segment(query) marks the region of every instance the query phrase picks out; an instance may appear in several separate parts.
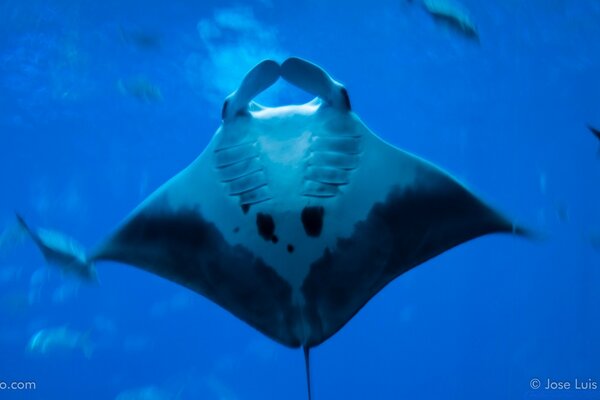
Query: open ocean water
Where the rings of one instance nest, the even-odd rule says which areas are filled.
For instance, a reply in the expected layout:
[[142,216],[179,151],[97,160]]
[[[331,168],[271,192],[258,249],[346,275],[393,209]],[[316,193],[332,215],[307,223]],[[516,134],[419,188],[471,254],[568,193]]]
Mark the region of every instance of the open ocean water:
[[[234,400],[307,399],[303,351],[285,348],[197,294],[144,271],[117,263],[98,264],[99,285],[90,285],[45,264],[41,254],[16,226],[15,210],[33,224],[62,230],[90,247],[106,236],[136,205],[200,154],[220,124],[222,102],[257,61],[298,56],[319,64],[348,89],[354,111],[378,136],[447,170],[493,206],[538,234],[535,240],[492,234],[463,244],[400,276],[371,300],[341,331],[311,352],[313,399],[600,399],[600,141],[589,128],[600,128],[600,2],[596,0],[460,0],[476,29],[476,38],[458,26],[436,20],[420,0],[340,1],[138,1],[0,0],[0,399]],[[280,81],[257,100],[271,106],[303,103],[312,97]],[[31,344],[40,333],[54,337],[53,346],[41,347]]]

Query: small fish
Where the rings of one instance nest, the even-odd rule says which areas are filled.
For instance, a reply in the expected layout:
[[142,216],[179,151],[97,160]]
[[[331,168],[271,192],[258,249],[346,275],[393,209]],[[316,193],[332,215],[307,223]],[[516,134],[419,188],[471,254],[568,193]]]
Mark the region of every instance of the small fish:
[[119,26],[119,34],[122,41],[126,44],[131,44],[141,49],[148,50],[155,50],[159,49],[161,44],[161,40],[160,36],[146,31],[138,30],[127,29],[122,26]]
[[132,96],[142,102],[147,103],[162,101],[163,97],[160,88],[147,79],[142,77],[127,80],[120,79],[117,84],[119,91],[124,95]]
[[462,4],[453,0],[422,0],[422,3],[427,12],[428,12],[438,21],[447,23],[450,26],[458,30],[468,37],[478,40],[479,37],[477,29],[466,7]]
[[559,221],[563,223],[568,223],[570,219],[570,214],[568,206],[563,202],[557,202],[555,205],[556,214]]
[[69,351],[81,351],[87,359],[93,355],[94,346],[89,337],[89,332],[83,333],[71,330],[65,326],[55,328],[51,328],[43,329],[34,334],[29,341],[27,349],[30,352],[44,355],[50,353]]
[[94,283],[99,283],[96,270],[93,264],[88,261],[82,246],[73,240],[57,232],[43,229],[32,230],[26,223],[21,216],[17,214],[16,216],[19,224],[22,228],[33,240],[41,251],[47,263],[59,266],[64,272],[72,274],[78,277],[82,280]]

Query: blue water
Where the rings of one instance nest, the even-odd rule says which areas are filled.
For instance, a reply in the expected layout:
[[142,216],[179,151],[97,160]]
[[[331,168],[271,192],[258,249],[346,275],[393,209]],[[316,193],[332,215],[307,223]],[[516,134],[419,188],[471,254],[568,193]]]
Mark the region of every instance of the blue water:
[[[98,265],[101,286],[83,285],[45,265],[37,249],[14,232],[14,209],[36,224],[65,230],[89,247],[101,241],[129,211],[165,181],[189,164],[204,148],[219,125],[222,102],[252,65],[264,58],[304,57],[321,65],[348,88],[354,111],[381,137],[448,170],[494,206],[539,233],[540,240],[531,241],[500,235],[483,237],[460,246],[403,275],[378,294],[338,334],[311,352],[314,399],[600,399],[600,160],[596,154],[600,145],[585,124],[600,126],[600,3],[594,0],[464,1],[478,27],[479,43],[433,20],[416,0],[255,2],[59,1],[0,1],[0,230],[0,382],[35,382],[36,390],[0,390],[0,399],[306,399],[303,353],[274,343],[214,304],[170,282],[131,267],[109,263]],[[91,358],[74,348],[39,354],[27,350],[29,340],[38,330],[65,326],[88,337],[95,347]],[[263,103],[277,105],[308,100],[308,96],[281,83],[262,96]],[[533,379],[599,383],[596,390],[530,388]]]

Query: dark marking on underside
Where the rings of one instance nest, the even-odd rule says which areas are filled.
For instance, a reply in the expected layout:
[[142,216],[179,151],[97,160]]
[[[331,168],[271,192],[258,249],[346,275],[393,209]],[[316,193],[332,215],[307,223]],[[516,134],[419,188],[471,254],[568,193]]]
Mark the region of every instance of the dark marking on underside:
[[294,251],[294,246],[292,244],[288,244],[287,247],[288,254],[289,253],[293,253]]
[[305,231],[307,235],[312,237],[316,237],[320,236],[323,227],[324,209],[322,206],[311,206],[303,208],[301,215],[301,220]]
[[206,221],[196,210],[164,211],[161,206],[160,210],[143,210],[129,221],[93,256],[93,260],[110,260],[131,264],[187,287],[216,303],[272,339],[287,346],[297,347],[302,344],[296,333],[301,320],[298,307],[292,303],[292,287],[277,274],[273,268],[242,245],[230,245],[214,224]]
[[250,209],[250,205],[248,204],[242,204],[241,207],[243,213],[246,214],[248,213]]
[[234,233],[238,233],[240,229],[240,228],[236,226],[233,231]]
[[271,241],[274,243],[278,243],[278,238],[274,235],[275,229],[275,223],[271,215],[263,213],[258,213],[256,217],[256,221],[257,229],[259,234],[263,239],[267,241]]
[[[513,232],[512,224],[479,200],[464,188],[438,172],[424,169],[415,181],[420,185],[403,189],[398,187],[392,188],[385,201],[374,204],[365,220],[356,223],[354,231],[350,237],[338,239],[332,250],[326,249],[321,257],[310,266],[310,271],[301,288],[306,300],[304,315],[310,327],[306,345],[312,347],[320,344],[338,331],[380,290],[399,275],[453,247],[479,236],[494,232]],[[516,233],[525,233],[517,228]]]

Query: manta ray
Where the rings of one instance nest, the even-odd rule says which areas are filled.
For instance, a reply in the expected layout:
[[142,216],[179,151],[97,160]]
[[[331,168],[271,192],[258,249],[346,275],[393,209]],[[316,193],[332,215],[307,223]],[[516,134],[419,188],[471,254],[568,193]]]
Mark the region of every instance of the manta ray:
[[[452,176],[428,162],[386,143],[369,129],[352,110],[348,90],[317,65],[297,58],[290,58],[281,63],[265,59],[246,74],[238,89],[224,100],[221,124],[204,151],[187,167],[157,189],[131,213],[108,238],[86,253],[70,239],[57,239],[58,233],[38,235],[34,229],[26,228],[47,260],[81,271],[90,271],[90,265],[107,260],[130,264],[177,283],[204,296],[275,341],[291,348],[304,348],[309,400],[311,396],[309,350],[333,336],[375,295],[397,277],[445,251],[481,235],[498,232],[522,235],[527,233],[479,199]],[[253,99],[281,78],[316,97],[306,104],[271,107],[260,106]]]

